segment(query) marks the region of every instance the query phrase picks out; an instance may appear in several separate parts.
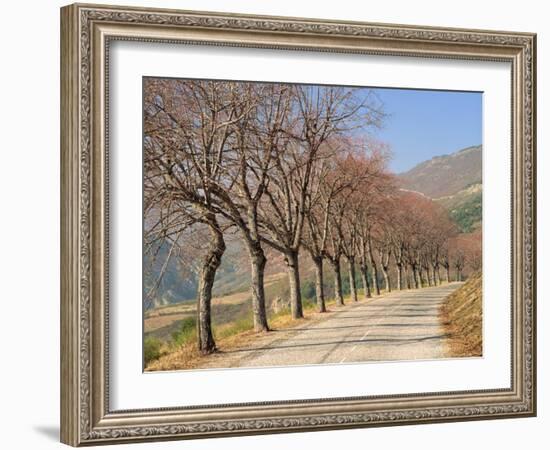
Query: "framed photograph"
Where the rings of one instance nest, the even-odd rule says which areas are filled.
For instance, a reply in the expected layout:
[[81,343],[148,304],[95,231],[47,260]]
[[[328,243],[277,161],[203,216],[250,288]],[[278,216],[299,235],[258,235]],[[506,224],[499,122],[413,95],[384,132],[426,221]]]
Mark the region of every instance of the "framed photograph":
[[536,35],[529,33],[442,28],[75,4],[61,9],[61,233],[61,441],[72,446],[531,416],[536,415],[535,288],[535,145]]

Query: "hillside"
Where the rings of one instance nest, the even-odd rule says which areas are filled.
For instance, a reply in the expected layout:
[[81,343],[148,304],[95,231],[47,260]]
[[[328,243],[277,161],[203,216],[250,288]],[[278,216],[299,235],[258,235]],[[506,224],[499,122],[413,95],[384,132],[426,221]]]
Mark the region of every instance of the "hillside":
[[404,188],[419,192],[433,199],[453,195],[473,185],[481,183],[482,177],[482,146],[475,146],[466,148],[448,155],[437,156],[427,161],[421,163],[405,173],[399,174]]
[[[152,302],[146,302],[146,307],[151,308],[195,299],[198,282],[196,271],[198,270],[198,262],[202,256],[201,252],[197,252],[197,261],[192,261],[189,257],[182,259],[172,258],[159,285],[154,291]],[[227,249],[223,257],[221,266],[217,274],[214,289],[214,295],[224,295],[242,290],[246,287],[246,280],[249,275],[249,264],[243,264],[244,252],[240,240],[229,237],[226,241]],[[161,248],[154,263],[156,273],[160,272],[169,250],[167,245]],[[156,276],[152,274],[150,270],[146,270],[144,278],[145,292],[150,292],[151,288],[155,286],[157,282]],[[152,263],[152,259],[148,259],[146,255],[143,266],[148,269]]]
[[[152,301],[145,303],[146,309],[156,308],[177,303],[195,300],[198,283],[197,273],[202,255],[202,250],[197,250],[195,256],[187,255],[182,259],[172,258],[166,268],[165,273],[158,287],[153,290]],[[221,265],[217,272],[213,290],[215,296],[225,296],[248,290],[250,275],[250,265],[246,250],[239,236],[229,235],[225,239],[227,248],[223,256]],[[270,255],[266,270],[266,276],[274,275],[284,271],[284,264],[281,256],[274,252]],[[157,280],[150,269],[152,260],[145,256],[144,261],[145,272],[144,277],[145,292],[149,292],[156,284]],[[158,274],[168,255],[168,246],[163,246],[157,255],[153,266]],[[270,249],[266,248],[266,252],[270,252]]]
[[482,213],[482,184],[474,184],[452,195],[434,199],[447,209],[451,217],[459,227],[462,232],[466,233],[470,233],[481,227]]

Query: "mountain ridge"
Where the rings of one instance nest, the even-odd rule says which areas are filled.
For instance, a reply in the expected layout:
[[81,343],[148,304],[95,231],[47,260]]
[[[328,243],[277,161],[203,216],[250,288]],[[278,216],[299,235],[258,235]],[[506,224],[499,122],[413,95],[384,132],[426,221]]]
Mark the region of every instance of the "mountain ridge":
[[415,191],[434,199],[451,196],[475,184],[481,184],[482,178],[482,145],[467,147],[446,155],[439,155],[418,164],[411,169],[398,175],[404,189]]

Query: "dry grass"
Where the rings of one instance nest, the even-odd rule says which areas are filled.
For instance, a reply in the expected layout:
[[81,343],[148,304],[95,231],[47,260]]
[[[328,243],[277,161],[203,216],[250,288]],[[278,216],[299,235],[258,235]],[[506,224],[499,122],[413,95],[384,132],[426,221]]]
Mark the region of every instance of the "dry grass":
[[[209,356],[202,356],[197,350],[194,335],[188,341],[176,348],[165,343],[161,350],[161,357],[147,365],[145,371],[158,371],[192,369],[201,367],[209,360]],[[227,351],[247,347],[256,339],[264,333],[254,333],[252,317],[248,316],[232,322],[214,328],[214,336],[218,350]],[[303,301],[304,319],[293,319],[289,310],[283,310],[275,314],[271,313],[269,317],[269,325],[272,330],[287,330],[308,324],[319,322],[327,318],[327,313],[318,313],[316,303],[306,300]],[[335,300],[331,299],[326,301],[327,312],[334,311]],[[352,303],[351,298],[345,298],[345,303]],[[382,292],[378,299],[386,294]]]
[[463,286],[448,297],[446,302],[442,306],[441,311],[441,315],[445,325],[446,331],[450,336],[447,341],[447,346],[451,357],[465,357],[482,356],[482,276],[480,272],[470,275],[468,280]]
[[[166,343],[161,350],[161,357],[147,365],[146,371],[159,371],[188,369],[200,367],[210,357],[201,355],[196,348],[196,343],[194,337],[187,342],[175,349]],[[247,317],[230,324],[223,325],[214,329],[214,336],[218,350],[222,351],[226,351],[244,347],[248,345],[258,337],[258,333],[254,332],[252,319]],[[272,330],[290,329],[311,321],[322,314],[317,313],[313,313],[302,319],[293,319],[288,311],[283,311],[269,318],[269,324]]]
[[147,365],[144,371],[156,371],[179,370],[197,367],[203,357],[198,352],[195,343],[190,342],[181,346],[175,350],[170,349],[167,344],[163,352],[163,356]]

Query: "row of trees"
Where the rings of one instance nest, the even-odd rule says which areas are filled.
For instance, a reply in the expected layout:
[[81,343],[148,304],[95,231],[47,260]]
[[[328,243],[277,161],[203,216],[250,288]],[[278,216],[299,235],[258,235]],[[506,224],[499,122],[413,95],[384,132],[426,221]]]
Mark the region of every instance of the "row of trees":
[[[366,296],[380,293],[379,279],[387,290],[441,283],[441,269],[447,282],[453,266],[460,277],[466,261],[466,253],[446,212],[432,201],[417,194],[400,190],[386,167],[389,153],[383,145],[367,138],[371,129],[382,124],[384,114],[374,95],[366,89],[279,84],[162,79],[146,79],[144,96],[144,183],[145,250],[154,259],[160,248],[169,247],[158,275],[160,279],[172,254],[184,251],[190,230],[198,228],[207,236],[198,276],[197,311],[198,348],[204,355],[216,350],[211,324],[212,287],[226,247],[224,235],[238,232],[248,253],[251,271],[252,310],[255,331],[269,331],[264,284],[267,247],[281,253],[287,267],[292,318],[303,318],[299,262],[300,252],[307,251],[315,267],[318,311],[326,311],[323,279],[325,262],[334,271],[336,303],[343,304],[341,267],[346,260],[352,300],[357,301],[358,272]],[[390,265],[397,276],[393,287],[390,273]]]

